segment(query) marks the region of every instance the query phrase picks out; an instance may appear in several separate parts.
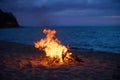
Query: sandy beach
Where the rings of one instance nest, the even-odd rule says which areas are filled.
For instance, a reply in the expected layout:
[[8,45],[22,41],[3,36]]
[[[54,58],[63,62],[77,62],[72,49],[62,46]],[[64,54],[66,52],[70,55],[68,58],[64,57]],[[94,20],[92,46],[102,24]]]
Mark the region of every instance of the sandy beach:
[[78,62],[69,64],[65,64],[53,66],[48,66],[48,67],[41,65],[32,64],[32,61],[41,58],[41,54],[44,54],[38,50],[33,47],[35,46],[28,45],[12,42],[0,41],[0,80],[120,80],[120,73],[119,75],[120,69],[120,54],[105,52],[96,51],[90,50],[85,50],[73,49],[71,50],[73,54],[78,55],[80,59],[81,59],[85,62]]

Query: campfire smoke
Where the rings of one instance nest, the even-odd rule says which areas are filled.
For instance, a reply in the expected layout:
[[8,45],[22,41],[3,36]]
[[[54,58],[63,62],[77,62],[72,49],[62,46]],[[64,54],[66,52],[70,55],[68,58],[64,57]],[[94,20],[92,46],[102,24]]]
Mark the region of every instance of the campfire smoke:
[[56,31],[55,30],[45,29],[44,28],[43,32],[46,36],[47,37],[43,38],[40,40],[34,43],[35,44],[35,48],[39,48],[37,49],[41,50],[45,52],[45,56],[50,58],[51,59],[55,59],[58,63],[62,63],[71,58],[72,60],[71,56],[72,54],[69,49],[69,46],[65,46],[61,44],[60,40],[57,39],[55,35],[56,33]]

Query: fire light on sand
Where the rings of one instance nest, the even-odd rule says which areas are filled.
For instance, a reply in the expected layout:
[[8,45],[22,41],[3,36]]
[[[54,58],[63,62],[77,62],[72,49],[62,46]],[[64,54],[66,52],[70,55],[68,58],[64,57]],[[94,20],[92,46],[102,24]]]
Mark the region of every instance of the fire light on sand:
[[72,52],[70,52],[70,47],[69,46],[65,46],[61,44],[60,40],[57,38],[56,39],[55,33],[56,35],[56,30],[44,29],[43,32],[46,36],[46,37],[41,39],[38,41],[33,44],[35,44],[35,48],[39,48],[38,49],[45,52],[45,56],[47,59],[46,58],[45,63],[49,63],[50,61],[51,64],[56,63],[62,64],[65,63],[73,62],[74,60]]

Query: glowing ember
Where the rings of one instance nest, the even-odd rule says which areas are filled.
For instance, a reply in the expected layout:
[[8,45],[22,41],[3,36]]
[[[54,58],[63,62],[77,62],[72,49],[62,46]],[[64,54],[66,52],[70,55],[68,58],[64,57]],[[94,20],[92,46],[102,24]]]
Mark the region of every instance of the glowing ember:
[[47,37],[43,38],[39,41],[35,42],[35,47],[41,50],[45,51],[47,57],[50,57],[51,59],[55,59],[54,58],[58,60],[58,62],[63,62],[67,59],[69,59],[71,54],[73,54],[69,51],[69,47],[62,45],[60,41],[55,37],[56,31],[55,30],[45,29],[44,28],[43,32],[46,36]]

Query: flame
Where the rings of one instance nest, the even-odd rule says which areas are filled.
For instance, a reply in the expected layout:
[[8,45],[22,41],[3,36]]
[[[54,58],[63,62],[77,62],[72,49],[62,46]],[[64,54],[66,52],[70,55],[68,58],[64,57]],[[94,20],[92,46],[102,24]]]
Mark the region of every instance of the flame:
[[57,62],[64,62],[65,58],[63,57],[65,57],[69,58],[72,53],[69,51],[69,47],[67,46],[62,45],[60,41],[60,40],[57,39],[55,35],[56,34],[56,30],[44,29],[43,32],[46,36],[47,37],[43,38],[40,40],[34,43],[35,44],[35,48],[39,48],[37,49],[44,51],[46,54],[46,56],[52,58],[52,59],[55,58],[59,61]]

